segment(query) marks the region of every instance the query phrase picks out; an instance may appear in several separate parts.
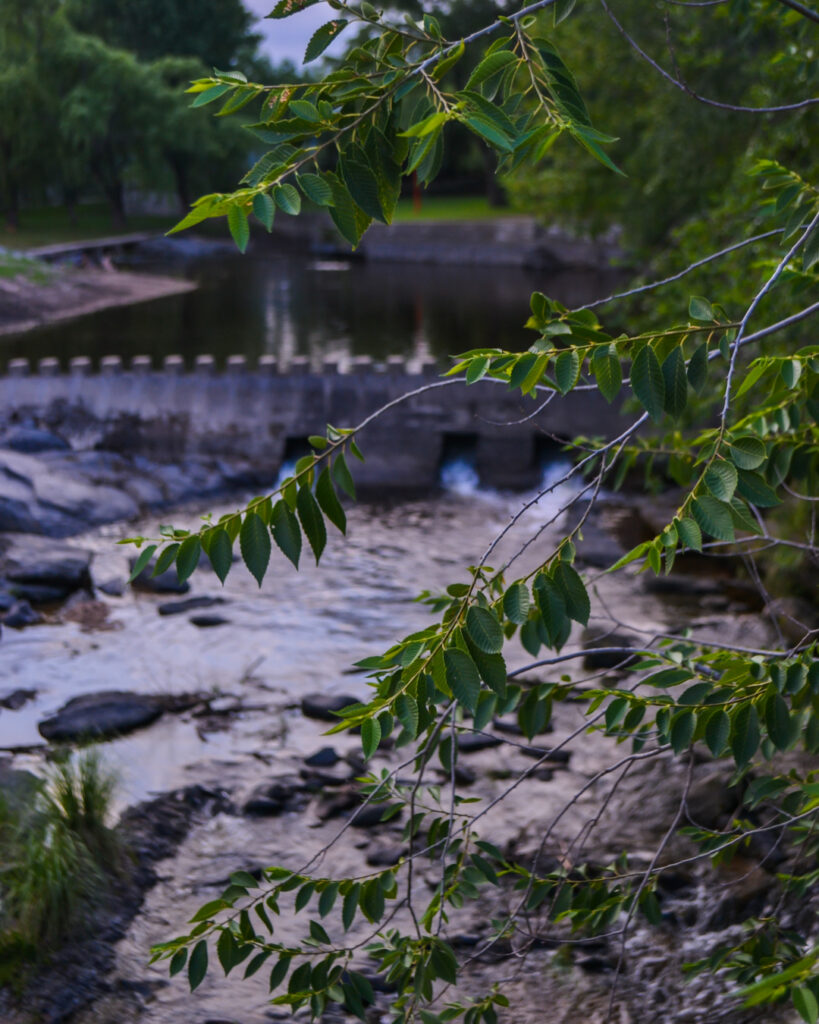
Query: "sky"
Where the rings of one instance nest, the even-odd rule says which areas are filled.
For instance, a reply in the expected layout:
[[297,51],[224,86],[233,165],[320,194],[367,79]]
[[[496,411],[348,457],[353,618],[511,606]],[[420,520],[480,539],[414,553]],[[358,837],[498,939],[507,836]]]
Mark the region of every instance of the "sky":
[[[325,3],[318,3],[297,14],[292,15],[284,19],[271,19],[265,18],[275,6],[277,0],[244,0],[246,7],[260,19],[253,28],[264,36],[262,48],[274,63],[287,58],[293,61],[297,66],[301,65],[302,59],[307,43],[314,32],[322,25],[334,17],[334,11]],[[334,52],[335,47],[331,46],[327,52]]]

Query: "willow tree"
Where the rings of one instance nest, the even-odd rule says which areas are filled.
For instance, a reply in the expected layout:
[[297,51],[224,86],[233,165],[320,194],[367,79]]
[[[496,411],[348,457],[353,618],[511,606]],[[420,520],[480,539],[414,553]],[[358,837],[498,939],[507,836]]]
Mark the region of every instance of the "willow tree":
[[[458,994],[463,951],[453,945],[448,923],[456,908],[502,890],[506,906],[471,956],[493,950],[524,956],[534,941],[604,933],[619,952],[611,987],[611,1016],[628,937],[638,916],[661,925],[664,875],[676,866],[663,854],[681,829],[692,847],[686,863],[723,863],[762,835],[790,853],[779,869],[776,912],[753,918],[727,944],[704,950],[692,969],[715,972],[748,1006],[791,1000],[806,1021],[819,1017],[819,952],[813,903],[817,868],[819,795],[809,756],[819,752],[819,667],[812,624],[778,618],[769,645],[747,648],[688,632],[644,635],[636,649],[613,643],[603,650],[626,670],[620,686],[603,674],[578,696],[569,671],[580,655],[575,636],[591,615],[614,624],[614,612],[601,605],[578,551],[602,487],[615,487],[629,469],[645,468],[646,486],[674,482],[680,499],[656,532],[605,569],[606,573],[665,575],[691,553],[744,563],[762,588],[763,560],[784,559],[804,573],[816,572],[815,523],[819,350],[792,342],[816,310],[819,192],[798,170],[769,159],[756,165],[754,183],[767,224],[749,236],[746,213],[737,219],[734,242],[669,275],[674,282],[744,246],[757,247],[741,304],[716,294],[691,296],[667,322],[622,333],[605,322],[621,295],[575,310],[536,292],[528,321],[534,340],[526,352],[477,349],[463,353],[442,378],[419,388],[465,388],[482,381],[519,392],[532,414],[572,393],[597,391],[622,407],[622,429],[615,438],[575,441],[569,523],[553,546],[526,520],[527,502],[472,566],[441,593],[428,596],[430,625],[359,664],[369,674],[370,700],[343,711],[335,731],[358,729],[367,761],[388,735],[405,758],[362,782],[363,805],[383,804],[385,819],[405,809],[406,855],[393,867],[344,878],[321,871],[327,859],[264,869],[261,880],[239,872],[220,898],[201,908],[187,932],[153,951],[197,988],[216,953],[223,970],[269,971],[273,1001],[320,1015],[333,1002],[362,1017],[374,993],[360,966],[361,946],[394,989],[390,1010],[395,1020],[493,1022],[507,1001],[502,984],[482,993]],[[337,67],[314,82],[272,86],[247,82],[239,72],[218,73],[191,86],[197,106],[219,101],[223,112],[256,102],[260,117],[251,129],[267,149],[234,192],[201,197],[178,229],[223,215],[240,250],[248,245],[251,216],[270,230],[275,216],[298,215],[304,200],[324,210],[353,247],[373,220],[390,223],[405,175],[434,180],[449,128],[457,123],[495,150],[501,172],[537,165],[556,146],[576,146],[616,177],[611,135],[595,123],[558,48],[564,22],[587,17],[575,0],[539,0],[460,39],[444,38],[435,16],[391,21],[368,3],[330,2],[336,15],[311,38],[304,59],[313,61],[351,24],[368,30]],[[677,807],[659,844],[649,857],[627,850],[609,863],[586,864],[582,837],[558,860],[513,861],[481,832],[487,808],[464,800],[457,783],[458,738],[514,711],[528,741],[542,730],[557,704],[580,697],[587,715],[561,748],[598,729],[621,744],[619,755],[582,787],[600,786],[600,814],[626,772],[639,763],[679,761]],[[175,564],[181,579],[195,571],[203,550],[222,581],[231,569],[234,544],[260,585],[276,549],[298,567],[304,538],[319,562],[330,526],[346,531],[341,492],[353,499],[358,433],[380,410],[363,423],[329,426],[277,490],[193,532],[166,527],[158,538],[139,537],[135,575],[155,557],[157,573]],[[818,14],[795,0],[726,3],[736,30],[766,37],[759,60],[790,63],[801,74],[780,77],[781,95],[720,98],[681,76],[674,52],[666,62],[645,50],[607,2],[599,3],[634,53],[635,64],[615,73],[648,75],[657,89],[677,89],[691,102],[775,126],[819,103],[787,90],[809,80]],[[741,805],[723,828],[695,827],[686,818],[694,762],[704,756],[731,763]],[[303,921],[302,938],[280,939],[275,919],[285,911]],[[519,643],[533,660],[510,675],[505,657]],[[281,0],[270,16],[283,19],[312,0]],[[555,757],[546,749],[499,798]],[[467,50],[474,68],[464,86],[450,86]],[[440,880],[431,891],[419,882],[420,866],[433,862]],[[498,543],[513,539],[518,552],[497,568]],[[516,681],[534,667],[555,673],[549,681]],[[523,552],[538,553],[535,567],[518,570]],[[773,54],[767,40],[775,29],[785,41]],[[439,765],[451,783],[442,790],[433,783]],[[543,833],[540,852],[548,851],[556,820]],[[369,941],[345,937],[364,923]],[[785,296],[787,315],[767,315]],[[666,282],[641,285],[644,296]]]

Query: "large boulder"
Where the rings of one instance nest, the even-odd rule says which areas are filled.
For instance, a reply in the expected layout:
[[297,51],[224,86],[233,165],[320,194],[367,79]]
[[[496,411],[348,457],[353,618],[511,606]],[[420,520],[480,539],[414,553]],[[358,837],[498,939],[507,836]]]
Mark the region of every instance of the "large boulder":
[[41,536],[21,535],[10,535],[3,538],[0,559],[0,574],[11,584],[10,589],[29,600],[58,600],[76,590],[90,586],[89,568],[92,556],[89,551]]
[[70,700],[52,716],[38,724],[39,733],[50,742],[68,742],[90,738],[97,739],[121,735],[150,724],[162,714],[167,702],[156,696],[119,691],[102,691],[76,697]]
[[70,446],[63,438],[49,431],[34,427],[16,426],[7,430],[0,441],[0,445],[14,451],[29,454],[34,454],[49,451],[64,451],[69,450]]

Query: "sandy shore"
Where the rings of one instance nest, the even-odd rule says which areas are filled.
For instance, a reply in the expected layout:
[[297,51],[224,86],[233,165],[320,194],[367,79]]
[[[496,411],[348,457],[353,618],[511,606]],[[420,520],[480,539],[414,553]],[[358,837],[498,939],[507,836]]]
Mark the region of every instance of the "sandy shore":
[[114,306],[137,303],[194,290],[196,283],[179,278],[94,268],[46,268],[47,280],[31,280],[22,275],[6,279],[0,278],[0,335],[19,333],[59,320],[80,316]]

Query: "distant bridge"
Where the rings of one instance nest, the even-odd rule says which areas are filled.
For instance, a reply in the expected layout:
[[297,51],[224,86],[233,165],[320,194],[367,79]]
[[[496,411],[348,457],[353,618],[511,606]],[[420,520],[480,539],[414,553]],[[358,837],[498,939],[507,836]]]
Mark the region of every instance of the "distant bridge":
[[[309,434],[324,434],[328,422],[341,427],[355,426],[376,410],[412,390],[434,384],[439,370],[434,363],[414,363],[392,356],[383,364],[362,356],[343,366],[330,360],[315,368],[304,358],[293,359],[286,368],[264,355],[252,368],[242,356],[231,356],[219,371],[212,356],[198,356],[189,368],[181,356],[171,355],[156,367],[148,356],[134,357],[127,366],[118,356],[104,357],[96,369],[89,358],[73,358],[65,371],[57,359],[41,359],[34,367],[26,360],[11,360],[0,382],[0,418],[7,423],[32,421],[56,428],[74,447],[113,450],[170,462],[188,455],[251,459],[262,471],[274,474],[282,464],[305,453]],[[355,469],[361,490],[425,491],[437,485],[441,464],[454,454],[473,461],[482,484],[502,488],[529,487],[540,479],[544,458],[571,435],[615,436],[622,426],[618,413],[595,392],[558,397],[534,418],[522,421],[535,405],[501,384],[483,381],[471,386],[458,382],[426,390],[379,417],[363,431],[360,442],[368,461]]]

